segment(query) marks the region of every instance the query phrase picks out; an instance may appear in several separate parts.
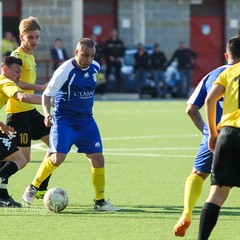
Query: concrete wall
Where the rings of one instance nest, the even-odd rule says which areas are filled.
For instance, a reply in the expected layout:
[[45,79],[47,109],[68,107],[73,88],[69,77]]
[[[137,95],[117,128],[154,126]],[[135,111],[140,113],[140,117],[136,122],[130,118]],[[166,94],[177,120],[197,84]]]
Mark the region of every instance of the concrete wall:
[[[119,26],[121,38],[125,41],[126,44],[136,44],[139,42],[145,43],[147,45],[151,45],[155,42],[159,42],[163,51],[168,55],[171,55],[172,53],[178,46],[179,41],[184,41],[188,46],[189,42],[189,22],[190,16],[189,5],[189,1],[170,0],[135,0],[131,1],[125,0],[120,0],[119,3]],[[124,26],[124,22],[130,21],[130,27]],[[143,17],[142,16],[141,9],[145,10]],[[139,4],[143,4],[142,8],[140,8]],[[140,28],[141,25],[145,26]],[[141,33],[142,30],[145,33]]]
[[[120,36],[127,45],[135,45],[140,42],[151,45],[155,42],[159,42],[162,48],[169,57],[172,53],[178,46],[178,41],[185,41],[189,46],[190,31],[189,27],[190,13],[190,0],[119,0],[118,7],[118,25]],[[27,17],[31,15],[36,16],[39,20],[43,27],[41,38],[37,54],[38,58],[49,58],[49,49],[53,44],[54,39],[58,37],[62,38],[65,46],[70,56],[72,55],[77,41],[82,35],[82,0],[22,0],[22,18]],[[239,15],[240,4],[240,0],[226,0],[226,7],[225,12],[226,16],[225,25],[226,41],[231,36],[236,34],[239,27],[240,29],[240,13]]]
[[[69,56],[73,55],[73,50],[76,44],[76,42],[74,46],[72,41],[73,37],[73,28],[72,24],[73,20],[73,5],[72,0],[22,0],[22,18],[27,18],[25,17],[33,16],[37,17],[42,27],[40,42],[39,46],[36,52],[36,56],[39,58],[50,58],[49,50],[53,45],[55,38],[62,38],[64,46],[67,49]],[[80,22],[78,26],[81,26]],[[81,0],[78,1],[81,2]],[[81,16],[81,14],[78,15]]]

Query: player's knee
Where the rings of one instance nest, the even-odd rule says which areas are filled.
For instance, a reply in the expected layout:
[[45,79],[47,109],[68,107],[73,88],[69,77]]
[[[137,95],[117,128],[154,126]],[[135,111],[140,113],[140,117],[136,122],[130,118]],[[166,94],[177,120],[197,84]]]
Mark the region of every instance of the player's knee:
[[52,155],[51,156],[51,161],[53,165],[57,167],[64,161],[65,157],[61,155],[58,155],[54,154]]
[[27,160],[20,150],[18,151],[14,154],[14,158],[13,162],[15,162],[16,166],[17,164],[18,170],[19,170],[23,168],[27,165],[28,161]]

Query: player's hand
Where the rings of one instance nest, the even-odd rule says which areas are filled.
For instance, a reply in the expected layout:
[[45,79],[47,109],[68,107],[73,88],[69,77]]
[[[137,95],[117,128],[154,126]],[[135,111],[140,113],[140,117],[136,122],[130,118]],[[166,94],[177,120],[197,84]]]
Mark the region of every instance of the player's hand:
[[44,123],[46,127],[51,127],[53,124],[51,120],[52,120],[52,115],[48,114],[49,115],[45,116]]
[[44,83],[46,84],[40,85],[40,91],[44,91],[46,88],[49,82]]
[[17,133],[15,132],[13,127],[5,125],[3,122],[0,122],[0,126],[3,132],[11,139],[16,136],[15,134]]
[[210,134],[208,141],[208,146],[210,150],[214,153],[217,139],[217,136],[211,136]]

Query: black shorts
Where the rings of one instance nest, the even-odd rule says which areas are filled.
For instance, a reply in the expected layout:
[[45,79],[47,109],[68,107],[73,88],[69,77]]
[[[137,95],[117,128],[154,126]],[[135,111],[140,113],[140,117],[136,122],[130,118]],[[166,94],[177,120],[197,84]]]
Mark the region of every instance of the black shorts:
[[220,132],[219,137],[218,135],[214,156],[213,154],[212,172],[211,181],[212,185],[227,186],[233,187],[234,186],[240,187],[240,128],[228,127],[223,127]]
[[16,146],[23,147],[30,147],[31,145],[31,140],[38,140],[47,135],[49,135],[50,129],[50,128],[45,126],[44,121],[44,116],[39,113],[36,109],[28,111],[19,113],[9,114],[7,116],[6,124],[9,126],[13,127],[16,132],[17,132],[16,136],[13,140]]
[[0,161],[3,160],[3,159],[17,151],[18,151],[18,149],[15,145],[12,140],[10,140],[6,134],[1,131],[0,132]]

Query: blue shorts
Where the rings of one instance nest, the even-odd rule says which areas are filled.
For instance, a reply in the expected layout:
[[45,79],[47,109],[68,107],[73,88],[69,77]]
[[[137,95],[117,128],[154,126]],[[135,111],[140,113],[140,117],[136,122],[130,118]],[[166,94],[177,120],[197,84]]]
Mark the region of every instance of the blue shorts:
[[77,147],[77,153],[84,153],[89,154],[98,153],[103,151],[102,147],[102,143],[100,133],[97,125],[94,119],[91,119],[90,121],[80,126],[72,125],[68,124],[65,120],[58,120],[58,124],[54,124],[51,128],[50,135],[50,153],[55,153],[55,152],[67,154],[70,150],[73,144]]
[[199,148],[198,152],[195,158],[194,164],[194,168],[203,173],[211,173],[211,169],[213,156],[213,153],[209,150],[208,145],[208,136],[204,136],[200,145]]

